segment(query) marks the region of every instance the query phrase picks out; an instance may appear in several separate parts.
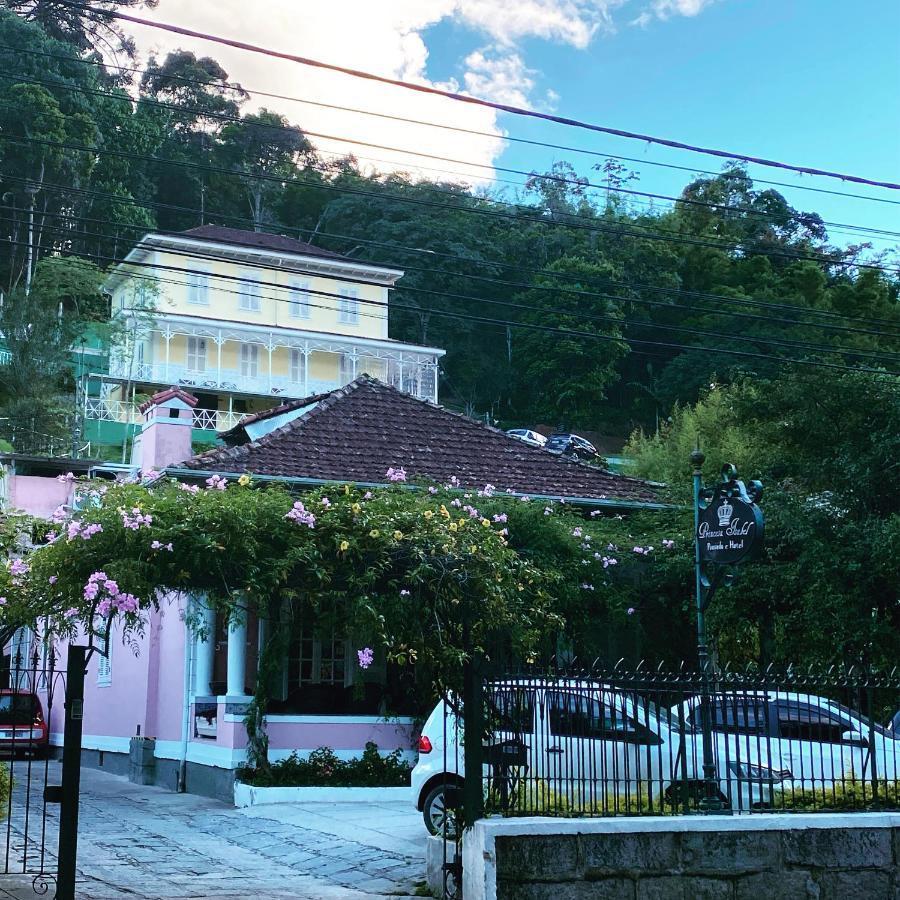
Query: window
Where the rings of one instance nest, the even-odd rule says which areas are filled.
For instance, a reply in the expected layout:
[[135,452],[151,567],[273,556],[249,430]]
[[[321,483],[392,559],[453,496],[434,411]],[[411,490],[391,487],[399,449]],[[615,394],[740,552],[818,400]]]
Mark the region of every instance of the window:
[[188,276],[188,303],[195,305],[208,305],[208,284],[209,276],[205,273],[190,273]]
[[852,724],[821,709],[794,701],[784,700],[777,703],[778,728],[781,739],[808,741],[824,743],[841,743],[843,733],[852,730]]
[[[768,730],[768,704],[764,698],[749,697],[736,695],[712,698],[710,707],[712,728],[717,731],[731,733],[756,734],[766,734]],[[692,711],[690,722],[698,728],[702,727],[702,711],[699,703]]]
[[551,732],[556,736],[586,739],[598,739],[645,744],[660,743],[658,736],[626,715],[623,708],[602,703],[598,698],[567,692],[552,692],[548,694]]
[[350,383],[354,378],[354,362],[351,354],[341,353],[339,357],[339,380],[342,385]]
[[203,338],[193,337],[189,337],[187,345],[187,368],[190,372],[201,373],[206,372],[207,340]]
[[310,317],[309,283],[305,282],[296,281],[291,283],[290,292],[289,310],[291,318],[300,318],[305,319]]
[[530,733],[534,731],[534,695],[533,691],[522,689],[511,688],[496,691],[492,693],[491,700],[492,714],[497,718],[496,731],[510,731],[518,734],[525,733]]
[[339,322],[347,324],[357,324],[359,320],[359,309],[358,290],[354,288],[340,288],[338,293],[340,297],[339,302]]
[[107,655],[103,656],[98,653],[97,658],[97,686],[109,686],[111,683],[111,665],[112,641],[108,641]]
[[310,628],[301,628],[292,645],[292,652],[289,662],[288,680],[291,688],[307,684],[345,686],[349,683],[351,669],[347,666],[348,654],[348,639],[339,636],[333,631],[321,635],[315,634]]
[[254,378],[258,377],[259,345],[254,344],[245,343],[241,345],[240,356],[240,370],[242,376]]
[[290,349],[290,379],[293,384],[302,384],[305,382],[306,368],[306,357],[303,351],[296,349]]
[[256,311],[260,311],[260,286],[255,274],[248,272],[244,272],[240,283],[239,308],[243,310]]

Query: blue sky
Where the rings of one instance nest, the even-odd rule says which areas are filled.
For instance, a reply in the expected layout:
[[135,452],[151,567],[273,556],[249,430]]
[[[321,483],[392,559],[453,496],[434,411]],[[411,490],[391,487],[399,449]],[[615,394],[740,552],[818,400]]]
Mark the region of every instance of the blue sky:
[[[552,110],[571,117],[716,148],[891,181],[900,181],[900,3],[863,3],[856,11],[836,0],[758,0],[739,2],[722,1],[693,16],[654,20],[643,27],[623,26],[595,38],[585,50],[531,39],[522,47],[529,66],[539,72],[535,97],[550,89],[560,96]],[[653,161],[718,170],[722,160],[504,115],[499,122],[510,134]],[[819,212],[826,220],[900,230],[900,207],[778,187],[797,207]],[[457,60],[475,37],[469,29],[444,20],[424,35],[429,48],[429,75],[439,80],[459,73]],[[591,159],[509,144],[497,161],[503,166],[546,170],[554,158],[568,157],[587,176]],[[845,185],[832,179],[805,177],[752,165],[751,173],[763,179],[900,200],[900,192]],[[690,177],[689,173],[629,163],[640,175],[639,189],[666,194],[677,193]],[[857,241],[856,235],[834,233],[835,242]]]
[[[432,84],[615,127],[753,155],[896,182],[900,176],[900,2],[867,0],[852,6],[837,0],[331,0],[329,4],[267,0],[265,17],[244,0],[162,0],[149,17],[396,78]],[[719,171],[722,160],[493,112],[140,27],[133,28],[144,57],[182,46],[217,58],[244,87],[478,129],[495,135],[487,140],[433,128],[421,128],[350,113],[321,110],[301,103],[254,98],[249,104],[273,107],[305,129],[406,149],[404,153],[368,150],[340,141],[314,140],[325,154],[355,151],[365,165],[378,169],[442,166],[414,156],[416,150],[478,163],[545,172],[556,158],[568,158],[582,174],[590,175],[591,158],[503,142],[506,134],[639,158],[640,190],[676,195],[691,177],[690,173],[652,167],[652,161]],[[900,205],[860,200],[779,187],[794,206],[820,213],[825,220],[900,230]],[[751,174],[760,178],[900,201],[900,192],[845,185],[837,181],[751,166]],[[443,168],[482,178],[486,170],[443,164]],[[832,231],[835,243],[859,242],[861,236]],[[895,239],[874,239],[877,250],[893,246]]]

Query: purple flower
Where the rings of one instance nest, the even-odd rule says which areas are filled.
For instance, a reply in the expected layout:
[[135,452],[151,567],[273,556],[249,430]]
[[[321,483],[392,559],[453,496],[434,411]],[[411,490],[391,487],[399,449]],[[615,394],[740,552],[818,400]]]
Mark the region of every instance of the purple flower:
[[7,599],[5,596],[1,596],[3,597],[0,597],[0,606],[6,605],[7,603]]
[[634,607],[630,607],[626,610],[626,614],[630,616],[634,615],[636,611]]
[[581,527],[577,525],[572,531],[572,536],[579,538],[583,536],[583,531]]
[[179,488],[184,491],[191,494],[197,494],[200,489],[198,485],[191,484],[179,483]]
[[108,598],[106,598],[100,602],[97,607],[97,612],[100,616],[104,617],[108,616],[111,610],[112,606],[112,601]]
[[581,588],[584,590],[588,590],[592,591],[594,590],[594,586],[592,584],[588,583],[582,583]]
[[213,475],[204,482],[207,484],[209,490],[225,490],[227,486],[227,479],[218,475]]
[[293,508],[284,517],[301,525],[306,525],[310,528],[314,528],[316,518],[310,511],[306,510],[304,505],[301,501],[297,501],[293,504]]
[[79,609],[73,607],[66,610],[64,614],[65,618],[73,618],[79,614]]
[[460,487],[460,479],[454,475],[450,477],[449,483],[453,487]]
[[368,669],[371,665],[374,659],[374,653],[372,649],[368,647],[356,651],[360,668],[364,669]]
[[429,494],[435,494],[438,492],[437,488],[433,486],[429,486],[428,491]]
[[57,575],[53,575],[48,577],[48,580],[49,584],[53,585],[53,584],[57,583],[58,579]]
[[30,566],[21,559],[15,559],[10,563],[9,567],[11,575],[18,576],[26,575],[30,570]]
[[487,483],[483,489],[478,492],[478,497],[491,497],[495,494],[496,489],[494,485]]
[[364,500],[368,500],[372,499],[374,495],[371,491],[366,491],[363,497]]
[[51,521],[55,524],[61,524],[69,517],[64,506],[61,505],[56,508],[51,516]]
[[92,601],[96,598],[99,592],[99,585],[95,582],[89,582],[85,585],[83,593],[85,600]]
[[96,571],[89,576],[89,583],[101,582],[105,582],[107,579],[107,574],[103,571]]
[[326,496],[327,497],[322,497],[320,501],[320,505],[326,509],[328,509],[332,505],[330,499]]
[[119,589],[118,585],[115,581],[110,579],[105,583],[105,587],[107,591],[111,596],[115,596],[119,594]]
[[662,539],[662,544],[666,549],[670,549],[674,548],[675,544],[675,540],[666,539]]
[[385,474],[390,482],[406,482],[407,478],[406,470],[402,467],[396,468],[390,466]]
[[57,476],[56,480],[59,482],[68,484],[73,482],[75,480],[75,476],[72,472],[68,472]]
[[504,513],[500,513],[498,514],[494,514],[492,518],[495,523],[506,523],[508,520],[508,516]]

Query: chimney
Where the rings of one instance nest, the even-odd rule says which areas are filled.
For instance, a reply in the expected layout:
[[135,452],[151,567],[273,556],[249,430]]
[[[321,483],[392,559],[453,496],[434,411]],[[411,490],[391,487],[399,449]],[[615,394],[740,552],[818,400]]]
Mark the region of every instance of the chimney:
[[140,406],[144,419],[139,440],[135,440],[135,452],[134,461],[144,474],[152,470],[160,471],[166,467],[188,459],[192,456],[191,441],[193,422],[193,409],[198,402],[197,398],[183,390],[174,386],[157,393]]

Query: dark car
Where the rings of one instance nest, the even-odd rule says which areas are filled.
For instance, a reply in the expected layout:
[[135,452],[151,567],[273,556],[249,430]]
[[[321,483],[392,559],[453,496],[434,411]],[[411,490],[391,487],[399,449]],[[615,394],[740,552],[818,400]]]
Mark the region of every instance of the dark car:
[[0,753],[7,754],[29,753],[38,758],[43,758],[47,753],[49,745],[49,728],[45,720],[41,703],[37,695],[27,690],[3,689],[0,693]]
[[600,456],[595,446],[586,439],[578,435],[570,433],[558,433],[550,436],[543,448],[549,452],[575,460],[596,458]]

